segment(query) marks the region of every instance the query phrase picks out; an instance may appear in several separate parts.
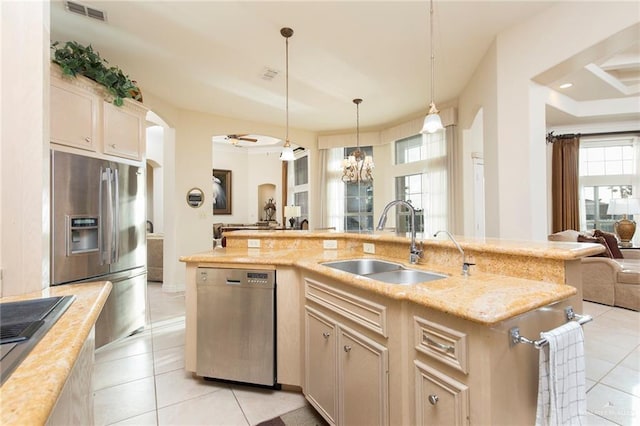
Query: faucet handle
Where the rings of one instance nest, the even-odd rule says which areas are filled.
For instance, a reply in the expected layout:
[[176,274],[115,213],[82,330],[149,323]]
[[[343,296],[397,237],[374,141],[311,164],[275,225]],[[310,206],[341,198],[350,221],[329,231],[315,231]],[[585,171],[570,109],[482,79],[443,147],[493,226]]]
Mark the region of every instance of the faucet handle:
[[470,267],[476,265],[475,263],[465,262],[464,261],[462,269],[462,273],[465,277],[466,276],[470,275]]

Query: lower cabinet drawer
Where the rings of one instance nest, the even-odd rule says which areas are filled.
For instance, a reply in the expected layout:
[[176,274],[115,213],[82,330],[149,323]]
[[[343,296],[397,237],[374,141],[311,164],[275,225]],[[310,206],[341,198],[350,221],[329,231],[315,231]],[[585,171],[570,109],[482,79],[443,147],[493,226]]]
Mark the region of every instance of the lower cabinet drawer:
[[415,391],[416,417],[417,425],[451,425],[460,426],[469,424],[469,388],[464,384],[414,359],[416,392]]

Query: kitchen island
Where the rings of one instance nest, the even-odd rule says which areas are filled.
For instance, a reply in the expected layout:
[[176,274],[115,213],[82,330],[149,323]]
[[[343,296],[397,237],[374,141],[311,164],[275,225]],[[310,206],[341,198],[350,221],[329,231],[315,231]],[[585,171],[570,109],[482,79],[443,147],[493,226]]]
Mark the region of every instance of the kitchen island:
[[93,363],[94,337],[94,326],[112,288],[110,281],[99,282],[49,287],[41,291],[18,296],[4,297],[0,299],[1,303],[48,297],[72,295],[76,297],[67,310],[43,337],[0,388],[0,425],[83,424],[89,419],[93,422],[93,392],[91,379]]
[[[298,231],[239,231],[226,234],[228,247],[180,258],[187,263],[185,364],[187,371],[196,372],[197,323],[196,319],[197,293],[196,279],[198,268],[276,269],[278,382],[301,389],[309,401],[332,424],[425,424],[435,422],[454,424],[495,424],[534,423],[537,389],[537,350],[528,345],[510,343],[510,330],[517,326],[523,335],[535,339],[542,332],[567,322],[564,311],[569,305],[578,313],[582,312],[580,258],[602,251],[597,245],[493,240],[458,240],[468,263],[475,263],[469,276],[462,275],[462,256],[451,241],[423,240],[424,256],[415,266],[408,263],[409,239],[387,233],[361,234]],[[391,284],[328,267],[324,262],[368,258],[402,263],[404,267],[446,275],[443,279],[411,285]]]

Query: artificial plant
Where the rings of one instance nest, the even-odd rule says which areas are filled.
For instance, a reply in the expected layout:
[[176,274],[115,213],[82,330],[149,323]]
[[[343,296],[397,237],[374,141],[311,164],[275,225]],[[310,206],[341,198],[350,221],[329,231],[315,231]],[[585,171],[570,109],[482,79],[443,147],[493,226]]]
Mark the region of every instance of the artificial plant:
[[138,101],[142,101],[141,93],[135,82],[129,79],[120,68],[113,66],[108,66],[108,62],[100,56],[98,52],[94,51],[91,45],[86,46],[86,47],[75,41],[68,41],[62,45],[57,41],[52,44],[52,61],[60,66],[64,75],[74,76],[80,74],[99,83],[105,87],[114,97],[113,103],[118,106],[123,106],[123,98],[131,98]]

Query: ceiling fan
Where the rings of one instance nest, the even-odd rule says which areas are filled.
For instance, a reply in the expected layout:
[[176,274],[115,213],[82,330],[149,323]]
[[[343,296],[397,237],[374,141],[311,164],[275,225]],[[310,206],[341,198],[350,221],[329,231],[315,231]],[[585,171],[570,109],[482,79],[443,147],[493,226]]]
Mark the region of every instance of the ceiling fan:
[[254,143],[258,141],[258,139],[252,138],[246,138],[245,136],[249,135],[247,134],[232,134],[226,136],[226,139],[230,141],[233,145],[236,145],[239,141],[254,142]]

